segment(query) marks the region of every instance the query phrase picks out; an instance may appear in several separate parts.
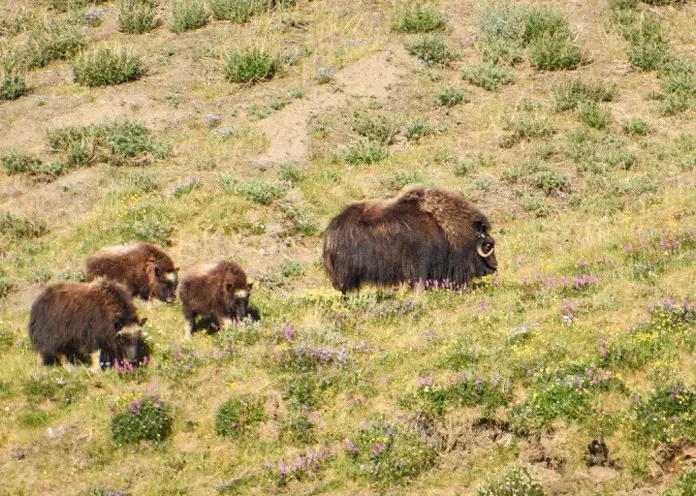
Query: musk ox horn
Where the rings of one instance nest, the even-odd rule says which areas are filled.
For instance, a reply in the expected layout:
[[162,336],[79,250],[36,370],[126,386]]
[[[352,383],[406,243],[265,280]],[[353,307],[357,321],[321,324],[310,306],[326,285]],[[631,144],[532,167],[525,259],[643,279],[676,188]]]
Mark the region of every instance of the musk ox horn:
[[491,256],[495,249],[494,245],[487,253],[483,251],[483,250],[480,244],[477,247],[477,253],[483,258],[487,258]]

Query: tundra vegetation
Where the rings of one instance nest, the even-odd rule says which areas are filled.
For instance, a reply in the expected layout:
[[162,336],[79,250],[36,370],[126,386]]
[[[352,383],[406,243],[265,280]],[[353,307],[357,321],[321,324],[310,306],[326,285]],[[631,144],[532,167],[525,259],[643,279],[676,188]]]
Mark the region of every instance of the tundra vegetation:
[[[0,412],[0,493],[81,495],[352,494],[693,495],[696,391],[694,368],[696,312],[696,58],[693,51],[696,3],[686,0],[585,0],[578,2],[279,0],[0,0]],[[250,314],[260,317],[184,340],[181,303],[136,302],[150,353],[148,365],[111,367],[93,376],[85,368],[37,367],[27,335],[30,302],[50,283],[83,280],[83,258],[106,247],[140,240],[158,244],[182,268],[232,258],[255,281]],[[499,272],[472,282],[466,291],[365,288],[344,298],[332,289],[321,265],[321,232],[349,201],[391,197],[414,182],[456,191],[485,213],[492,224]]]

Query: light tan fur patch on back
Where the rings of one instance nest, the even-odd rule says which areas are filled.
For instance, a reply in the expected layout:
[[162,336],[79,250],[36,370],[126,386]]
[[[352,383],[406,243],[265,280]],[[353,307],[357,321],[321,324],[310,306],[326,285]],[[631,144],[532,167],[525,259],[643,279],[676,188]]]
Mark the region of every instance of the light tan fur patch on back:
[[119,245],[117,246],[106,247],[99,251],[100,254],[120,255],[124,255],[130,253],[136,249],[138,245]]

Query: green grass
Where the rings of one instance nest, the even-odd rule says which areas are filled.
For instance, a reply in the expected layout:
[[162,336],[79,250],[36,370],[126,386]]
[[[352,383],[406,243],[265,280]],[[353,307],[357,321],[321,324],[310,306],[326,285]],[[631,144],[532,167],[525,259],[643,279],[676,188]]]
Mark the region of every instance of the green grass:
[[406,44],[406,48],[409,53],[429,65],[435,65],[446,66],[459,57],[449,49],[442,37],[435,35],[427,35],[418,38]]
[[582,122],[592,128],[602,130],[609,126],[612,121],[612,117],[610,111],[593,102],[588,102],[580,105],[578,109],[578,117]]
[[585,83],[576,78],[567,78],[552,87],[550,91],[551,98],[557,111],[564,111],[576,109],[580,103],[587,102],[609,102],[615,100],[618,94],[616,86],[600,82],[594,83]]
[[41,68],[56,60],[66,60],[76,55],[87,46],[85,35],[81,28],[67,23],[55,22],[47,20],[30,31],[27,40],[23,46],[24,64],[30,68]]
[[238,52],[232,52],[226,59],[224,70],[226,80],[235,83],[255,83],[271,79],[274,75],[276,71],[276,61],[269,53],[262,49],[252,47]]
[[391,25],[391,29],[397,32],[406,33],[424,33],[442,29],[445,25],[443,16],[434,6],[417,2],[410,2],[396,8],[392,16]]
[[210,5],[213,16],[216,20],[226,20],[236,22],[246,22],[253,16],[268,10],[270,6],[269,0],[211,0]]
[[514,84],[516,79],[514,71],[510,68],[487,62],[467,67],[462,72],[462,78],[467,81],[476,86],[482,87],[489,91],[494,91],[505,85],[510,85]]
[[198,29],[204,26],[208,23],[209,15],[207,11],[205,2],[201,0],[171,0],[171,17],[169,29],[175,33],[180,33],[185,31]]
[[153,0],[118,0],[117,4],[118,10],[118,20],[119,30],[124,33],[131,34],[141,34],[149,32],[156,28],[159,24],[159,20],[157,16],[157,3]]
[[115,52],[108,48],[101,47],[81,54],[71,62],[75,82],[83,86],[92,87],[97,87],[122,84],[140,79],[145,73],[140,57],[123,50]]
[[48,129],[47,134],[48,143],[52,150],[61,154],[69,167],[82,167],[104,162],[116,166],[127,164],[144,157],[159,159],[166,157],[169,153],[169,146],[161,140],[156,138],[149,129],[140,123],[124,120],[86,126],[71,126],[55,129]]

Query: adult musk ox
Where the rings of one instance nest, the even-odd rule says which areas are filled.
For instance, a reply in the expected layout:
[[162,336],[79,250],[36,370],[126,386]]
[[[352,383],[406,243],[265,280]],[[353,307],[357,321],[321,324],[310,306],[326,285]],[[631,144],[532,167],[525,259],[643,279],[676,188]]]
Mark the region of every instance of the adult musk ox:
[[175,298],[178,281],[177,271],[170,257],[160,249],[148,243],[139,243],[129,246],[109,247],[86,259],[85,266],[85,274],[88,282],[98,277],[102,277],[122,283],[129,289],[132,295],[147,300],[153,297],[163,301],[172,302]]
[[413,188],[390,200],[383,201],[377,200],[356,202],[348,206],[331,221],[324,234],[323,260],[325,269],[334,288],[344,293],[359,289],[364,282],[381,286],[389,286],[404,283],[427,285],[441,285],[460,288],[474,278],[491,274],[497,270],[494,242],[490,235],[491,226],[485,215],[458,195],[445,190],[432,188]]
[[147,319],[139,320],[130,294],[126,287],[118,283],[102,279],[88,283],[59,283],[48,287],[40,294],[31,307],[29,327],[29,338],[42,363],[46,365],[57,359],[67,367],[67,357],[72,355],[89,356],[92,371],[98,371],[100,367],[100,351],[111,359],[120,359],[135,360],[141,338],[141,327]]
[[228,325],[233,319],[240,320],[246,316],[252,284],[248,282],[246,274],[238,264],[228,261],[222,261],[216,264],[195,266],[184,272],[181,279],[178,294],[181,301],[186,322],[186,336],[190,337],[195,325],[196,316],[211,316],[217,327]]

